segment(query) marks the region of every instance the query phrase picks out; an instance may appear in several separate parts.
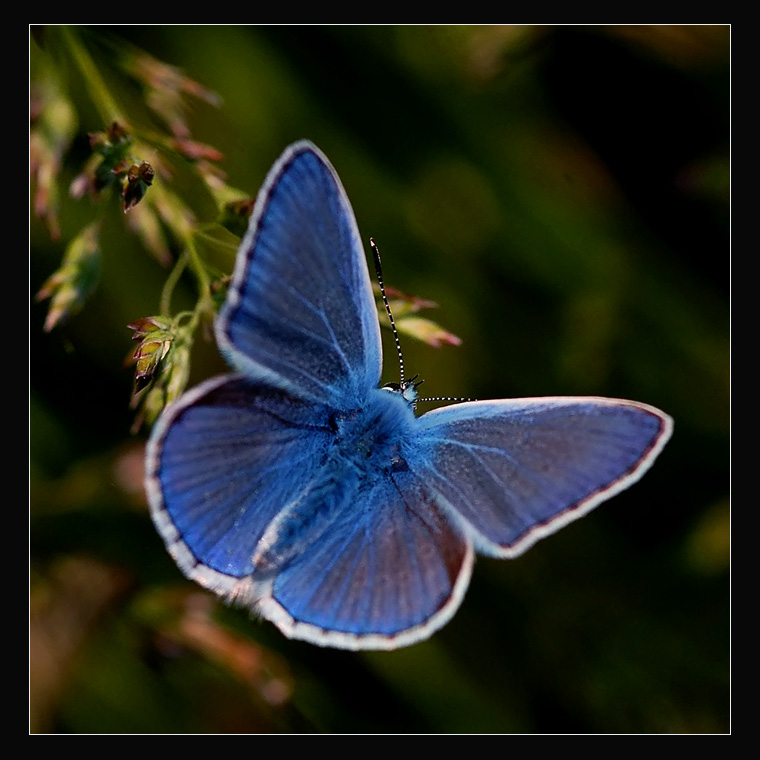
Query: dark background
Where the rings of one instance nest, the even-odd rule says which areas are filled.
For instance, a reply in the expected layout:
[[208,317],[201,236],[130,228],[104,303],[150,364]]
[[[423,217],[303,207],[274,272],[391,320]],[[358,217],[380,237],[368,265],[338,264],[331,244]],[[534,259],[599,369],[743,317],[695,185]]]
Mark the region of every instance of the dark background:
[[[729,27],[161,26],[79,28],[76,32],[135,125],[149,125],[140,94],[118,68],[113,51],[138,46],[219,94],[219,106],[191,100],[187,120],[194,138],[219,149],[229,185],[254,196],[270,165],[291,141],[309,137],[331,158],[353,203],[362,236],[380,244],[388,284],[440,304],[427,315],[460,337],[463,345],[435,348],[404,338],[405,366],[424,377],[426,394],[487,398],[577,394],[630,398],[660,407],[675,418],[674,437],[643,481],[512,562],[479,558],[463,606],[448,626],[427,642],[393,653],[347,653],[286,640],[271,626],[223,606],[181,577],[150,522],[141,486],[142,447],[147,431],[131,435],[130,321],[156,313],[167,273],[128,230],[116,200],[100,206],[68,197],[66,187],[89,156],[86,134],[106,127],[73,61],[56,43],[58,29],[34,29],[30,41],[32,79],[51,64],[77,111],[79,128],[62,167],[58,240],[31,214],[30,297],[59,265],[66,243],[97,213],[103,213],[103,269],[99,287],[79,314],[48,334],[42,330],[47,306],[30,301],[30,589],[31,731],[36,732],[324,732],[721,733],[729,730]],[[197,224],[212,227],[216,209],[190,170],[175,174],[168,186],[195,211]],[[193,356],[192,384],[223,369],[212,342],[199,336]],[[176,300],[193,304],[195,282],[185,276]],[[386,341],[386,379],[396,379],[396,362]],[[221,267],[232,271],[233,247],[221,254]]]

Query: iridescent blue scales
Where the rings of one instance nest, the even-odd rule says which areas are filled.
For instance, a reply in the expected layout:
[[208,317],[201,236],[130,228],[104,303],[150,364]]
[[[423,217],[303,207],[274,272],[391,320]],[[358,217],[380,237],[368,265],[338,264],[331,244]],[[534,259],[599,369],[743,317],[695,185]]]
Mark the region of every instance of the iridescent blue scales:
[[672,420],[659,410],[636,402],[601,398],[557,397],[456,403],[419,415],[400,389],[379,388],[382,358],[379,326],[366,260],[351,206],[334,170],[319,150],[307,141],[290,146],[272,168],[259,195],[216,326],[217,342],[235,373],[208,380],[165,410],[148,443],[146,484],[154,523],[184,575],[275,623],[285,635],[321,645],[352,649],[390,649],[423,640],[449,620],[464,597],[476,553],[511,558],[640,479],[671,436]]

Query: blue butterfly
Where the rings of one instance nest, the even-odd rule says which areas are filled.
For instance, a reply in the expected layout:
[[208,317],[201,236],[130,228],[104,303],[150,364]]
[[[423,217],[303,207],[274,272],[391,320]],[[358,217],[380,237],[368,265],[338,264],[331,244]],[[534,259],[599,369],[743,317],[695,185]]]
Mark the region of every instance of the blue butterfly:
[[559,397],[463,402],[415,416],[414,381],[379,388],[382,360],[380,330],[366,260],[353,212],[340,180],[325,156],[309,141],[291,144],[271,169],[257,200],[215,328],[219,348],[236,373],[208,380],[166,409],[151,434],[146,453],[146,484],[153,521],[182,572],[201,585],[273,622],[288,637],[345,649],[392,649],[424,640],[453,617],[469,584],[475,553],[511,558],[639,480],[671,437],[672,421],[663,411],[635,402],[601,398]]

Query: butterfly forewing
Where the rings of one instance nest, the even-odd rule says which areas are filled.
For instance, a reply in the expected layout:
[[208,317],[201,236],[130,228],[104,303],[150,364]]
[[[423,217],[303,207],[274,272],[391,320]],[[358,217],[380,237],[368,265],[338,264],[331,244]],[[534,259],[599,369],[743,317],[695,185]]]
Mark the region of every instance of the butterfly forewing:
[[480,552],[513,557],[541,538],[580,516],[641,478],[670,436],[672,421],[660,411],[638,403],[608,399],[562,397],[465,403],[429,412],[419,419],[419,451],[422,471],[431,487],[473,537]]
[[260,378],[305,398],[326,401],[338,407],[361,404],[368,390],[377,387],[382,369],[379,327],[366,261],[352,209],[336,174],[322,154],[309,143],[298,143],[287,150],[271,170],[260,193],[247,232],[239,252],[232,284],[217,324],[218,343],[230,362],[250,377]]

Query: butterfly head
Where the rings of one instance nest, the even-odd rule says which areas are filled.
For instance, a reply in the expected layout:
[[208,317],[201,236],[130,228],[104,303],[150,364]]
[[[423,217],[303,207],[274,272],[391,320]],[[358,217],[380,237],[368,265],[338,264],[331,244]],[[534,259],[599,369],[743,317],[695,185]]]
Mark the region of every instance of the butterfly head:
[[399,394],[413,408],[418,397],[417,389],[425,380],[417,380],[418,375],[416,375],[408,380],[402,380],[400,383],[390,382],[383,385],[382,389]]

